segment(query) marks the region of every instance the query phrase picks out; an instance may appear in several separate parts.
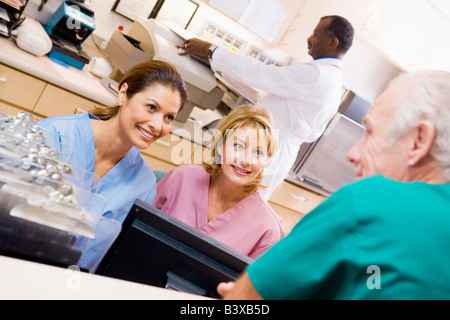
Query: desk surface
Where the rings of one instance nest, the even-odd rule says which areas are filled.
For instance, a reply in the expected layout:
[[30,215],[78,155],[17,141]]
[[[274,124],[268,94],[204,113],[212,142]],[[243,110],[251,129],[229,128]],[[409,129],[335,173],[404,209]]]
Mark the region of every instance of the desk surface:
[[0,300],[6,300],[10,299],[19,300],[32,300],[36,299],[43,300],[91,300],[132,300],[192,300],[209,299],[204,297],[169,290],[105,277],[92,274],[84,273],[74,270],[61,268],[18,259],[0,256],[0,282],[1,286],[0,295]]
[[74,93],[105,105],[113,105],[116,101],[115,96],[109,92],[100,85],[100,79],[88,72],[86,65],[83,71],[72,67],[66,68],[60,66],[51,61],[47,56],[39,57],[33,55],[17,47],[13,39],[0,37],[0,63],[5,64],[60,87],[68,90]]
[[[68,69],[58,65],[53,62],[46,56],[42,57],[38,57],[24,51],[17,47],[13,39],[7,39],[0,36],[0,63],[4,64],[22,71],[43,80],[70,91],[85,98],[98,102],[104,105],[112,105],[116,103],[116,97],[100,85],[100,79],[88,72],[85,67],[82,71],[72,67]],[[193,123],[190,120],[183,123],[176,121],[172,129],[178,135],[194,142],[204,146],[208,145],[211,139],[211,134],[205,132],[200,129],[196,131]]]

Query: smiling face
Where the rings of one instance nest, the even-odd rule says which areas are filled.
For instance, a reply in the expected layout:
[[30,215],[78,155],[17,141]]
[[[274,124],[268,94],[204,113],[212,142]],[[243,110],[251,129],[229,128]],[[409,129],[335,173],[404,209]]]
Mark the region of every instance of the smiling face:
[[170,132],[173,122],[181,106],[181,98],[178,92],[170,87],[157,83],[152,84],[142,91],[135,94],[129,99],[126,93],[127,85],[125,82],[122,86],[118,95],[118,103],[121,107],[119,112],[121,132],[124,134],[131,144],[141,149],[145,149],[149,147],[151,143],[164,136]]
[[233,130],[229,130],[224,144],[218,144],[217,149],[217,153],[222,157],[221,171],[222,177],[233,184],[241,187],[246,185],[253,181],[262,171],[269,159],[268,150],[267,138],[264,130],[258,130],[248,127]]
[[364,135],[356,145],[351,148],[347,155],[347,159],[355,165],[356,173],[356,178],[363,178],[377,174],[381,174],[392,179],[403,181],[408,181],[408,158],[411,142],[410,135],[406,135],[395,141],[388,139],[388,128],[398,108],[398,102],[401,97],[399,90],[393,90],[391,89],[382,94],[375,102],[364,119],[364,124],[366,128]]

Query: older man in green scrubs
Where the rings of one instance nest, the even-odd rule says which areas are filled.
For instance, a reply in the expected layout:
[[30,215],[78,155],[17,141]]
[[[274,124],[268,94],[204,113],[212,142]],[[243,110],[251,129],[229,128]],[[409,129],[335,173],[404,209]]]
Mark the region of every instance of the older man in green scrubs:
[[375,102],[364,119],[366,130],[364,137],[349,151],[347,159],[355,164],[358,181],[343,187],[300,221],[290,234],[252,264],[236,283],[220,284],[218,289],[226,298],[241,299],[450,299],[450,125],[450,73],[436,71],[414,73],[400,76]]

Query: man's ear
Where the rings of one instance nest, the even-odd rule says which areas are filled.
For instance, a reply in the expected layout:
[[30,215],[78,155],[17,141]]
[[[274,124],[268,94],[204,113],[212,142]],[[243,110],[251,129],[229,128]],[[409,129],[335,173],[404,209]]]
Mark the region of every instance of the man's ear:
[[412,146],[410,150],[408,163],[410,166],[414,166],[427,156],[430,152],[436,138],[436,129],[434,125],[429,121],[421,121],[413,130],[413,141]]
[[337,50],[339,45],[339,40],[338,38],[334,36],[335,37],[330,38],[330,42],[329,43],[331,48],[335,50]]
[[117,96],[117,104],[120,106],[122,106],[125,102],[127,98],[127,93],[128,85],[127,83],[123,83],[121,87]]

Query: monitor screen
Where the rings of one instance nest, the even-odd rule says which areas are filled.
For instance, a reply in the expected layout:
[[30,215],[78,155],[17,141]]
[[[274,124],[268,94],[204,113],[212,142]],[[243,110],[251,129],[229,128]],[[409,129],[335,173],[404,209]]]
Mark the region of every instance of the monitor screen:
[[122,231],[102,261],[95,273],[115,278],[206,296],[214,298],[219,298],[216,288],[220,282],[234,281],[253,260],[190,226],[152,206],[137,199],[124,222]]

